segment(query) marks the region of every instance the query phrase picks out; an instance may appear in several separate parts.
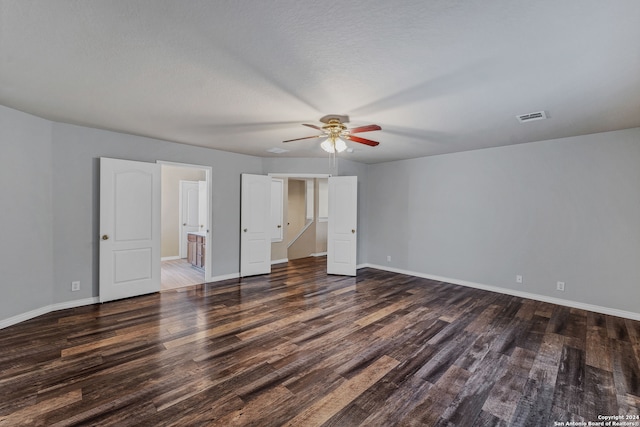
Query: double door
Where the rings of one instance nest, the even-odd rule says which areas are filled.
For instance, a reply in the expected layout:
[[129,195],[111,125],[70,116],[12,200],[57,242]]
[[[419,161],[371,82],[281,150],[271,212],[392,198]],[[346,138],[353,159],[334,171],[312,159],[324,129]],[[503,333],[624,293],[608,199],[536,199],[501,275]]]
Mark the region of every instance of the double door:
[[[241,277],[271,273],[271,177],[262,175],[242,174],[241,195],[241,269],[240,273]],[[327,273],[332,274],[356,276],[357,250],[357,176],[328,177],[329,206],[327,244]]]

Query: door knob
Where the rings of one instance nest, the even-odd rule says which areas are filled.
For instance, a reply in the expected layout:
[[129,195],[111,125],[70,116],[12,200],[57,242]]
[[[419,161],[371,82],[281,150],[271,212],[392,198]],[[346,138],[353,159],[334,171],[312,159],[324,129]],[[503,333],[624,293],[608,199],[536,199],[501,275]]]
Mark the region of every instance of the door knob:
[[246,232],[249,230],[246,228],[245,227],[243,231]]
[[109,238],[109,236],[105,234],[105,235],[102,236],[102,240],[108,240]]
[[355,229],[350,230],[353,232],[351,233],[355,233]]
[[277,225],[277,228],[281,228],[282,226],[281,225]]
[[186,226],[188,224],[184,223],[183,222],[183,226]]

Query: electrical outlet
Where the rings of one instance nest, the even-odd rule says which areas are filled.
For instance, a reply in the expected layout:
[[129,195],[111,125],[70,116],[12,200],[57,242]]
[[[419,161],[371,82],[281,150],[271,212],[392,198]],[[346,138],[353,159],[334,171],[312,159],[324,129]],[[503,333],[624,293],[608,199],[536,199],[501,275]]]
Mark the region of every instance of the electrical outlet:
[[558,281],[557,284],[557,290],[560,291],[564,291],[565,289],[565,282]]
[[522,282],[523,284],[523,276],[521,275],[517,275],[516,278],[516,282],[521,284]]
[[389,254],[387,257],[387,262],[391,262],[391,257]]
[[71,291],[79,291],[80,289],[80,281],[73,281],[71,284]]

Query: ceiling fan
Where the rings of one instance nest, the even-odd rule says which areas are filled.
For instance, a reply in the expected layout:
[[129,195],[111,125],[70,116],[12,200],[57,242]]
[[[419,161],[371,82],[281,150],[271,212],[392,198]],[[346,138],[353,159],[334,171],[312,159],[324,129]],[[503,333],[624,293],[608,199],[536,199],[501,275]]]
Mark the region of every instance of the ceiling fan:
[[343,122],[348,122],[348,116],[328,115],[319,120],[326,124],[319,126],[311,124],[303,124],[303,125],[323,132],[323,134],[282,141],[285,143],[306,139],[327,138],[321,144],[321,148],[329,153],[341,152],[347,149],[344,139],[374,147],[380,144],[379,142],[359,137],[352,134],[372,131],[381,130],[381,126],[373,124],[349,129]]

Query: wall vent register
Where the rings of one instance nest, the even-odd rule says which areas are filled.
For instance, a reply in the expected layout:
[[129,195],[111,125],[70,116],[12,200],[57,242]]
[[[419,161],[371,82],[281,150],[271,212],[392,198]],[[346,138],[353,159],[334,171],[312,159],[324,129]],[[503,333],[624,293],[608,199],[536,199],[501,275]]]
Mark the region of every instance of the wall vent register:
[[520,123],[530,122],[531,121],[542,120],[547,119],[547,115],[546,115],[545,111],[540,111],[538,112],[534,112],[520,115],[516,116],[516,117]]

